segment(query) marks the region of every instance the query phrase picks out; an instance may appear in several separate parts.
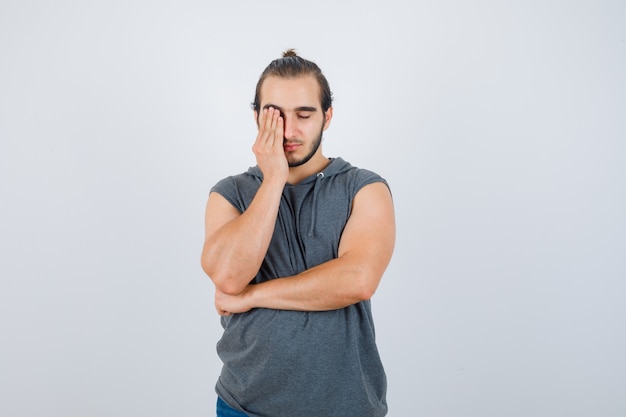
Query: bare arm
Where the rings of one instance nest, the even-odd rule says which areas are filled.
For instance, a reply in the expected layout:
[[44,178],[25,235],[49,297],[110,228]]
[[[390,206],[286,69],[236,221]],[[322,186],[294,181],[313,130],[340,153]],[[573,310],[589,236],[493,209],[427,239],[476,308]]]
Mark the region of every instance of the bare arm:
[[344,307],[372,297],[391,258],[395,240],[395,225],[393,205],[388,188],[383,183],[375,183],[366,186],[358,192],[353,203],[353,210],[341,238],[338,257],[294,276],[275,279],[259,284],[247,286],[243,292],[235,296],[216,291],[216,307],[219,313],[225,315],[247,311],[253,308],[265,308],[310,311],[330,310]]
[[274,229],[282,192],[288,175],[288,167],[283,148],[283,122],[277,110],[267,109],[260,115],[259,132],[253,148],[259,167],[264,175],[264,180],[247,210],[242,214],[218,193],[211,193],[208,199],[205,218],[205,241],[202,252],[201,263],[204,270],[216,286],[216,290],[226,294],[238,294],[243,291],[258,271],[267,251]]

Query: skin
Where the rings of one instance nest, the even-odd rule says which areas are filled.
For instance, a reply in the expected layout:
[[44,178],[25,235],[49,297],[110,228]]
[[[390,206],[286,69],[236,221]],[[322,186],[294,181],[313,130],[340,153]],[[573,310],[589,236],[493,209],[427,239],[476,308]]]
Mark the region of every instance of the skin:
[[267,77],[261,88],[261,111],[253,113],[259,130],[252,149],[264,179],[248,209],[242,214],[218,193],[211,193],[207,202],[205,224],[205,240],[201,261],[203,269],[216,285],[215,306],[220,316],[246,312],[254,308],[264,308],[307,311],[321,311],[342,308],[372,297],[391,258],[395,240],[395,223],[393,205],[389,190],[382,182],[365,186],[355,195],[351,215],[342,234],[339,246],[338,257],[294,276],[282,277],[258,284],[249,284],[258,271],[267,251],[274,229],[282,192],[286,183],[295,184],[325,168],[330,161],[322,154],[321,132],[327,129],[332,118],[332,107],[324,113],[321,108],[319,86],[313,75],[294,78]]

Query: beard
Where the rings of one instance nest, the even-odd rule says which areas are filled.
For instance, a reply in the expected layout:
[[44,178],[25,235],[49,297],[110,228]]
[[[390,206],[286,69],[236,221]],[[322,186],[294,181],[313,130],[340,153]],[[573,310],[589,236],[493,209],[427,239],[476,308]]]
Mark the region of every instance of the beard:
[[323,126],[318,136],[314,142],[311,145],[309,153],[306,156],[299,160],[288,160],[288,165],[290,168],[297,167],[303,165],[309,161],[315,154],[318,150],[321,144],[322,140],[323,130]]

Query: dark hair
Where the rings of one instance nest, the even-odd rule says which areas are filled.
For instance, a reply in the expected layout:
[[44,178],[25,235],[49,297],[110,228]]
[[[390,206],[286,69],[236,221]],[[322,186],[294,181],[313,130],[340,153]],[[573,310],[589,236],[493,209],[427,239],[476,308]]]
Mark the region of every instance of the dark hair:
[[332,106],[332,94],[327,79],[322,73],[321,69],[313,62],[305,59],[297,55],[294,49],[289,49],[282,53],[282,57],[274,60],[267,66],[261,75],[257,83],[254,100],[251,107],[255,110],[259,112],[260,102],[260,90],[265,79],[269,76],[276,76],[284,78],[292,78],[311,74],[315,77],[320,87],[320,98],[323,112],[325,112]]

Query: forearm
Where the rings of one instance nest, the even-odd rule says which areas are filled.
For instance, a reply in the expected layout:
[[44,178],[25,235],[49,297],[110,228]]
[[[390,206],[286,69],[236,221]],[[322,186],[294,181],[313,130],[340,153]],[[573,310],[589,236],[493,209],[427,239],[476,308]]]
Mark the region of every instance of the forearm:
[[379,284],[383,271],[378,271],[366,262],[362,262],[347,255],[327,262],[295,276],[275,279],[263,283],[249,286],[247,296],[250,307],[307,311],[321,311],[339,309],[371,298]]
[[228,222],[209,236],[205,242],[202,255],[202,267],[220,290],[230,294],[240,293],[257,273],[265,256],[274,231],[277,213],[284,183],[267,181],[262,184],[247,210],[239,216]]

